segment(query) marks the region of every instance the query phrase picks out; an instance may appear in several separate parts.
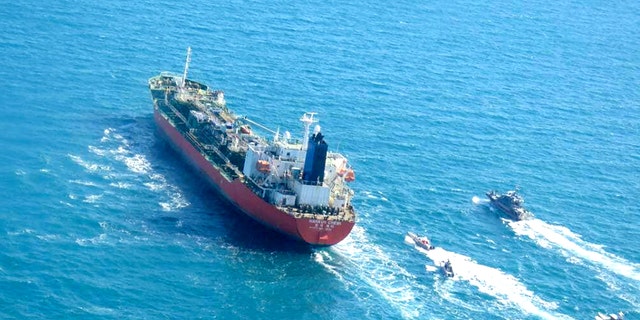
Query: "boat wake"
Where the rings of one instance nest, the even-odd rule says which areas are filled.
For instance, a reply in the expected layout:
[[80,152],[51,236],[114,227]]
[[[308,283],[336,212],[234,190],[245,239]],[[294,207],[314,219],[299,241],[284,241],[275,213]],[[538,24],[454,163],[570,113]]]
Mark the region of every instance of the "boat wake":
[[476,205],[485,204],[489,203],[489,200],[487,199],[483,199],[477,196],[473,196],[472,199],[472,203]]
[[[439,267],[444,261],[451,260],[455,276],[449,280],[467,282],[475,287],[481,292],[494,297],[500,305],[514,307],[526,313],[546,319],[572,319],[568,316],[552,312],[558,307],[556,303],[545,301],[537,296],[516,278],[498,269],[485,266],[474,261],[469,257],[437,247],[428,251],[421,248],[416,248],[431,259],[435,266],[426,265],[427,271],[439,272]],[[469,309],[475,309],[467,303],[462,303],[449,292],[452,288],[442,285],[442,281],[436,281],[434,285],[437,292],[445,299]]]
[[508,224],[517,235],[528,237],[541,247],[551,249],[557,249],[570,261],[576,262],[576,258],[587,262],[592,266],[597,266],[624,277],[640,282],[640,264],[630,262],[625,259],[605,251],[602,246],[582,240],[580,235],[574,233],[565,227],[556,225],[549,224],[539,219],[534,219],[516,222],[509,222]]
[[[105,129],[98,146],[89,145],[88,150],[98,159],[92,160],[87,160],[77,155],[69,155],[70,160],[83,167],[85,171],[93,175],[99,175],[108,182],[108,186],[118,189],[134,189],[141,185],[145,186],[148,190],[155,192],[164,192],[166,198],[158,202],[159,206],[165,211],[174,211],[188,206],[189,204],[178,187],[168,183],[163,175],[158,173],[153,172],[152,165],[143,154],[140,154],[133,151],[128,140],[118,133],[116,129],[110,128]],[[118,171],[119,165],[114,163],[106,164],[100,164],[105,159],[122,163],[126,167],[127,173]],[[80,184],[79,180],[76,179],[69,182]],[[99,186],[95,183],[91,182],[93,186]],[[85,184],[88,182],[81,182]]]
[[315,260],[336,276],[358,295],[366,294],[361,291],[359,282],[364,281],[379,294],[393,307],[399,311],[404,318],[417,318],[421,316],[422,303],[416,303],[417,294],[414,290],[425,292],[426,287],[415,280],[415,276],[400,266],[379,247],[369,241],[363,228],[355,226],[350,235],[340,243],[329,248],[320,250],[315,252]]

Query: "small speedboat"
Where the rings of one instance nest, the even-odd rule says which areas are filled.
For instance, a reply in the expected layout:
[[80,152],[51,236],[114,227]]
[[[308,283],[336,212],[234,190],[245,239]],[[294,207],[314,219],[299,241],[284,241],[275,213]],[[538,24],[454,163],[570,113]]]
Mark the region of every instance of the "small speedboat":
[[622,312],[617,313],[619,314],[609,314],[609,315],[598,312],[599,313],[595,316],[595,320],[623,320],[624,318],[624,313]]
[[411,238],[417,246],[422,248],[426,250],[430,250],[434,249],[434,247],[426,236],[419,236],[414,233],[408,231],[407,236]]
[[450,261],[448,259],[446,262],[442,262],[441,267],[442,272],[448,277],[454,277],[454,275],[455,275]]

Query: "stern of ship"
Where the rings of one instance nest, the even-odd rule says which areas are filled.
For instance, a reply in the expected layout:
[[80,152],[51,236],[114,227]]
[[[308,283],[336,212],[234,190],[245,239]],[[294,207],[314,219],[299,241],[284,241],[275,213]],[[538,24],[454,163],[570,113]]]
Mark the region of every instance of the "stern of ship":
[[356,223],[353,221],[338,220],[298,218],[296,222],[298,232],[303,241],[313,245],[328,246],[333,245],[338,243],[348,236]]

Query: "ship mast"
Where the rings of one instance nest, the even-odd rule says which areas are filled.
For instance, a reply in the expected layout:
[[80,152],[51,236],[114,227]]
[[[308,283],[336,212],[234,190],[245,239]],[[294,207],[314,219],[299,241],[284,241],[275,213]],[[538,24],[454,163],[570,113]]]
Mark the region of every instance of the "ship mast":
[[301,150],[299,150],[297,158],[298,161],[304,161],[306,155],[306,151],[308,147],[308,143],[309,137],[310,127],[312,123],[318,122],[318,120],[314,118],[315,112],[306,112],[300,119],[300,121],[303,122],[304,127],[304,131],[303,144]]
[[185,86],[188,72],[189,64],[191,60],[191,47],[188,47],[186,61],[183,74],[182,80],[180,86],[183,87]]
[[304,135],[303,142],[302,151],[306,151],[308,147],[308,143],[310,128],[311,124],[314,123],[318,122],[318,120],[313,118],[316,113],[314,112],[307,112],[301,117],[300,121],[303,122],[304,126]]

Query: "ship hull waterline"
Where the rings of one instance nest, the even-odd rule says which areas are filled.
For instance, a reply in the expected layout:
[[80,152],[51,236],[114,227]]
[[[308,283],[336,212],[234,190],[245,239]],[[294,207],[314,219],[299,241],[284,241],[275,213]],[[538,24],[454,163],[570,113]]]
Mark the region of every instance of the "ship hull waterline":
[[260,198],[238,179],[230,181],[219,172],[201,153],[197,151],[156,108],[154,110],[154,118],[158,131],[164,140],[187,161],[190,166],[201,174],[212,188],[236,209],[265,226],[275,230],[292,238],[312,245],[327,246],[336,244],[348,236],[355,224],[353,221],[342,221],[301,217],[297,218],[280,210],[276,207]]

